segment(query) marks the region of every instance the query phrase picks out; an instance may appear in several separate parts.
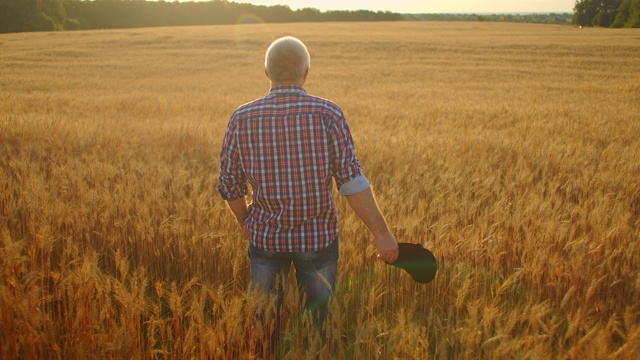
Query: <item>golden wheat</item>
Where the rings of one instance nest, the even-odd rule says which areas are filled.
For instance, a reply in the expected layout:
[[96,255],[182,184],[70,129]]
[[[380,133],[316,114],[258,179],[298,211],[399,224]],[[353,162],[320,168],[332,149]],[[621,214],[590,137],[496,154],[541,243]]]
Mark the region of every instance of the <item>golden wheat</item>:
[[330,343],[322,342],[299,307],[293,280],[288,279],[283,320],[286,332],[280,348],[270,350],[288,359],[312,357],[349,359],[482,358],[629,358],[640,350],[640,137],[639,32],[629,29],[578,29],[564,26],[480,23],[389,23],[281,24],[10,34],[0,35],[0,324],[0,358],[251,358],[272,318],[259,325],[248,315],[254,306],[273,304],[273,299],[247,297],[249,273],[245,244],[230,213],[215,191],[218,154],[228,117],[236,106],[268,93],[268,83],[263,74],[263,53],[276,36],[296,35],[308,45],[313,60],[306,90],[338,102],[347,114],[362,165],[376,190],[378,201],[399,240],[426,244],[440,259],[439,276],[429,285],[414,284],[406,274],[377,262],[371,238],[344,201],[337,198],[341,216],[341,250],[339,286],[329,308]]

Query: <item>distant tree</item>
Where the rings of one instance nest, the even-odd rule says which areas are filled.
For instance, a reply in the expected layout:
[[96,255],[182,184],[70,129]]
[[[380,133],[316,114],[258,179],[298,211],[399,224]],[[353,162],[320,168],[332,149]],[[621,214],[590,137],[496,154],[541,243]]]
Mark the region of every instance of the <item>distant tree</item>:
[[322,14],[318,9],[314,8],[302,8],[304,9],[299,9],[295,11],[295,13],[298,19],[302,22],[316,22],[321,21]]
[[592,0],[578,0],[575,4],[574,9],[573,24],[580,26],[592,26],[592,19],[596,16],[597,12],[596,1]]
[[618,10],[623,2],[623,0],[577,0],[574,9],[574,16],[573,21],[575,25],[584,26],[595,26],[608,27],[612,26],[618,14]]
[[64,29],[66,14],[63,0],[0,0],[0,32],[46,31],[59,30]]
[[632,0],[631,3],[629,12],[629,16],[624,26],[626,27],[633,28],[640,28],[640,0]]
[[0,32],[11,32],[28,31],[25,29],[26,19],[28,18],[26,8],[21,0],[0,0]]
[[620,6],[619,6],[617,14],[615,19],[612,25],[610,26],[617,28],[624,27],[627,22],[628,21],[631,9],[632,0],[623,0]]
[[295,20],[293,15],[294,13],[288,6],[282,5],[276,5],[272,6],[266,7],[261,7],[260,12],[263,19],[267,22],[291,22]]
[[622,0],[601,0],[598,9],[598,13],[592,23],[595,26],[610,27],[613,23],[617,15],[618,8],[620,7]]

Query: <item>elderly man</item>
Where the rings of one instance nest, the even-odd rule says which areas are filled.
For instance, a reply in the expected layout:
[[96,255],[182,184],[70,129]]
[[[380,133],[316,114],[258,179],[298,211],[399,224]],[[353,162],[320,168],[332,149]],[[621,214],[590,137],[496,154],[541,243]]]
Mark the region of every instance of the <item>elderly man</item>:
[[[251,271],[251,287],[260,288],[274,294],[282,294],[276,287],[278,277],[287,273],[293,262],[301,298],[306,300],[306,307],[317,310],[321,319],[325,316],[328,297],[335,288],[338,256],[338,217],[332,194],[332,179],[357,215],[372,232],[379,259],[392,264],[398,256],[398,245],[379,210],[368,182],[355,155],[352,136],[342,111],[335,103],[307,94],[303,88],[309,71],[310,57],[305,44],[293,37],[283,37],[273,42],[267,50],[265,58],[265,74],[272,84],[268,95],[239,107],[232,115],[224,138],[220,162],[220,183],[217,188],[222,197],[226,200],[240,227],[249,239],[249,255]],[[252,202],[247,204],[248,184],[253,190]]]

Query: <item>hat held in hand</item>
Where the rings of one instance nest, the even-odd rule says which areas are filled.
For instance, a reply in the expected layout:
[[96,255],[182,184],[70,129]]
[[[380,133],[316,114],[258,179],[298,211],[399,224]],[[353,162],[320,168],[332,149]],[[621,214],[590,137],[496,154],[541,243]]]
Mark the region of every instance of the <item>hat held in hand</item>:
[[415,281],[419,283],[428,283],[434,279],[437,271],[437,262],[433,253],[420,244],[404,243],[398,243],[399,251],[399,255],[395,262],[391,263],[390,265],[403,269],[410,274]]

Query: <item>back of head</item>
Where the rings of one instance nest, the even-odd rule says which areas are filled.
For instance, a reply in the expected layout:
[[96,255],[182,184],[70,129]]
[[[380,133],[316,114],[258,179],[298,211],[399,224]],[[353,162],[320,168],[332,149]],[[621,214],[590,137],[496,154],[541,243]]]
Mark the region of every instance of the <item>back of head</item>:
[[295,37],[287,36],[275,40],[269,47],[265,56],[265,68],[272,82],[282,83],[285,82],[295,82],[303,78],[310,65],[310,56],[304,43]]

